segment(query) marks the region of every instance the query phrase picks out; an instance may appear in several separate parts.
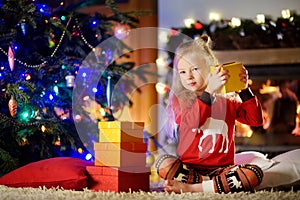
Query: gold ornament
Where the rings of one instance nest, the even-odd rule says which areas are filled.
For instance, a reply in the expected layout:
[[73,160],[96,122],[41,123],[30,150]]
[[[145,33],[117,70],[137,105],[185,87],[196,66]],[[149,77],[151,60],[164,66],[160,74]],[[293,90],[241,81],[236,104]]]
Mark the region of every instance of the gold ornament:
[[54,144],[56,146],[61,146],[61,140],[60,136],[57,136],[55,141]]
[[19,145],[22,146],[28,145],[29,143],[28,139],[24,137],[22,137],[18,142]]
[[17,102],[12,95],[11,98],[8,103],[9,111],[10,111],[10,115],[13,117],[16,115],[17,111]]

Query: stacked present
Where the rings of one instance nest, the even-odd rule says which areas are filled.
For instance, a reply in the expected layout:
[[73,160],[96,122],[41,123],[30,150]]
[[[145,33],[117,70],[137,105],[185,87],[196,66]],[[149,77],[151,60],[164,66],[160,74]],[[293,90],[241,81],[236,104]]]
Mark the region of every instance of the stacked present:
[[95,162],[94,166],[87,166],[87,172],[89,176],[89,188],[98,191],[112,191],[119,192],[138,191],[140,190],[145,191],[149,191],[149,181],[150,169],[146,167],[146,155],[147,145],[144,141],[143,137],[144,123],[142,122],[131,122],[110,121],[106,122],[99,122],[99,142],[94,142]]

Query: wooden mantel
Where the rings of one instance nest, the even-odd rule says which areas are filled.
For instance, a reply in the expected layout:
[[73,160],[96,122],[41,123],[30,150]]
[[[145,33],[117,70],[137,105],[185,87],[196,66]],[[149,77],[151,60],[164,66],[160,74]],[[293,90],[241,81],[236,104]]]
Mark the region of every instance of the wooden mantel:
[[214,51],[214,52],[220,63],[224,63],[234,61],[239,61],[243,63],[245,65],[270,65],[293,64],[300,64],[300,48],[279,48],[275,49],[258,49],[236,50],[230,50]]

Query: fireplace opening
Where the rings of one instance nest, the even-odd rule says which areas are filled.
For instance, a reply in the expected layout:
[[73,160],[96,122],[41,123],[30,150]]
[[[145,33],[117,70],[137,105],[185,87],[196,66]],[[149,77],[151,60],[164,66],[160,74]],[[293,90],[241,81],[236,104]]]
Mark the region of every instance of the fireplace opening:
[[299,104],[300,96],[300,64],[274,64],[270,65],[250,65],[246,66],[249,73],[250,82],[250,86],[253,92],[258,98],[262,104],[264,119],[263,127],[250,127],[236,122],[236,142],[238,146],[237,150],[258,150],[263,152],[276,153],[282,152],[300,147],[300,108]]

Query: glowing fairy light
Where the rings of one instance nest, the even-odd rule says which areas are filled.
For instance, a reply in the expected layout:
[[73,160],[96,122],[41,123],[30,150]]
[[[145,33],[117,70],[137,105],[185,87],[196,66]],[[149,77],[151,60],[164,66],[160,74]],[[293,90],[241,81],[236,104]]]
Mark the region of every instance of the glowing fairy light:
[[215,12],[210,12],[209,15],[209,20],[214,21],[220,21],[221,19],[221,15],[219,13]]
[[98,20],[93,20],[92,23],[93,26],[96,26],[98,22],[96,21]]
[[78,153],[82,154],[83,153],[83,149],[82,148],[78,148],[77,151]]
[[106,112],[104,108],[100,108],[100,112],[102,116],[105,116],[106,114]]
[[41,131],[44,132],[46,131],[46,128],[43,124],[41,127]]
[[90,97],[88,96],[86,96],[82,98],[84,99],[82,100],[86,101],[90,99]]
[[28,112],[24,112],[22,115],[23,118],[26,118],[30,115],[29,114]]
[[188,18],[184,19],[184,21],[185,27],[190,28],[191,28],[192,24],[193,24],[197,21],[195,19],[191,18]]
[[53,89],[57,96],[59,94],[59,90],[58,86],[55,85],[53,88]]
[[285,9],[281,11],[281,14],[284,19],[286,19],[290,18],[291,14],[290,15],[290,10],[289,9]]
[[94,87],[92,90],[95,94],[98,90],[98,89]]
[[129,34],[130,29],[128,25],[124,24],[118,24],[114,29],[114,36],[119,39],[121,40],[126,38]]
[[166,62],[164,58],[160,57],[156,59],[156,64],[159,66],[166,66]]
[[159,41],[163,43],[167,43],[169,40],[169,34],[167,32],[163,31],[162,31],[160,32],[159,33]]
[[261,24],[265,23],[265,15],[263,14],[258,14],[257,13],[256,18],[257,23]]
[[81,122],[82,116],[78,114],[76,115],[75,116],[75,121],[79,122],[80,120]]
[[92,157],[92,156],[89,152],[85,157],[86,160],[90,160]]
[[233,17],[231,20],[230,26],[231,25],[233,27],[239,27],[241,25],[241,21],[240,18]]
[[161,82],[159,82],[155,85],[156,91],[160,94],[165,94],[169,89],[167,85]]

